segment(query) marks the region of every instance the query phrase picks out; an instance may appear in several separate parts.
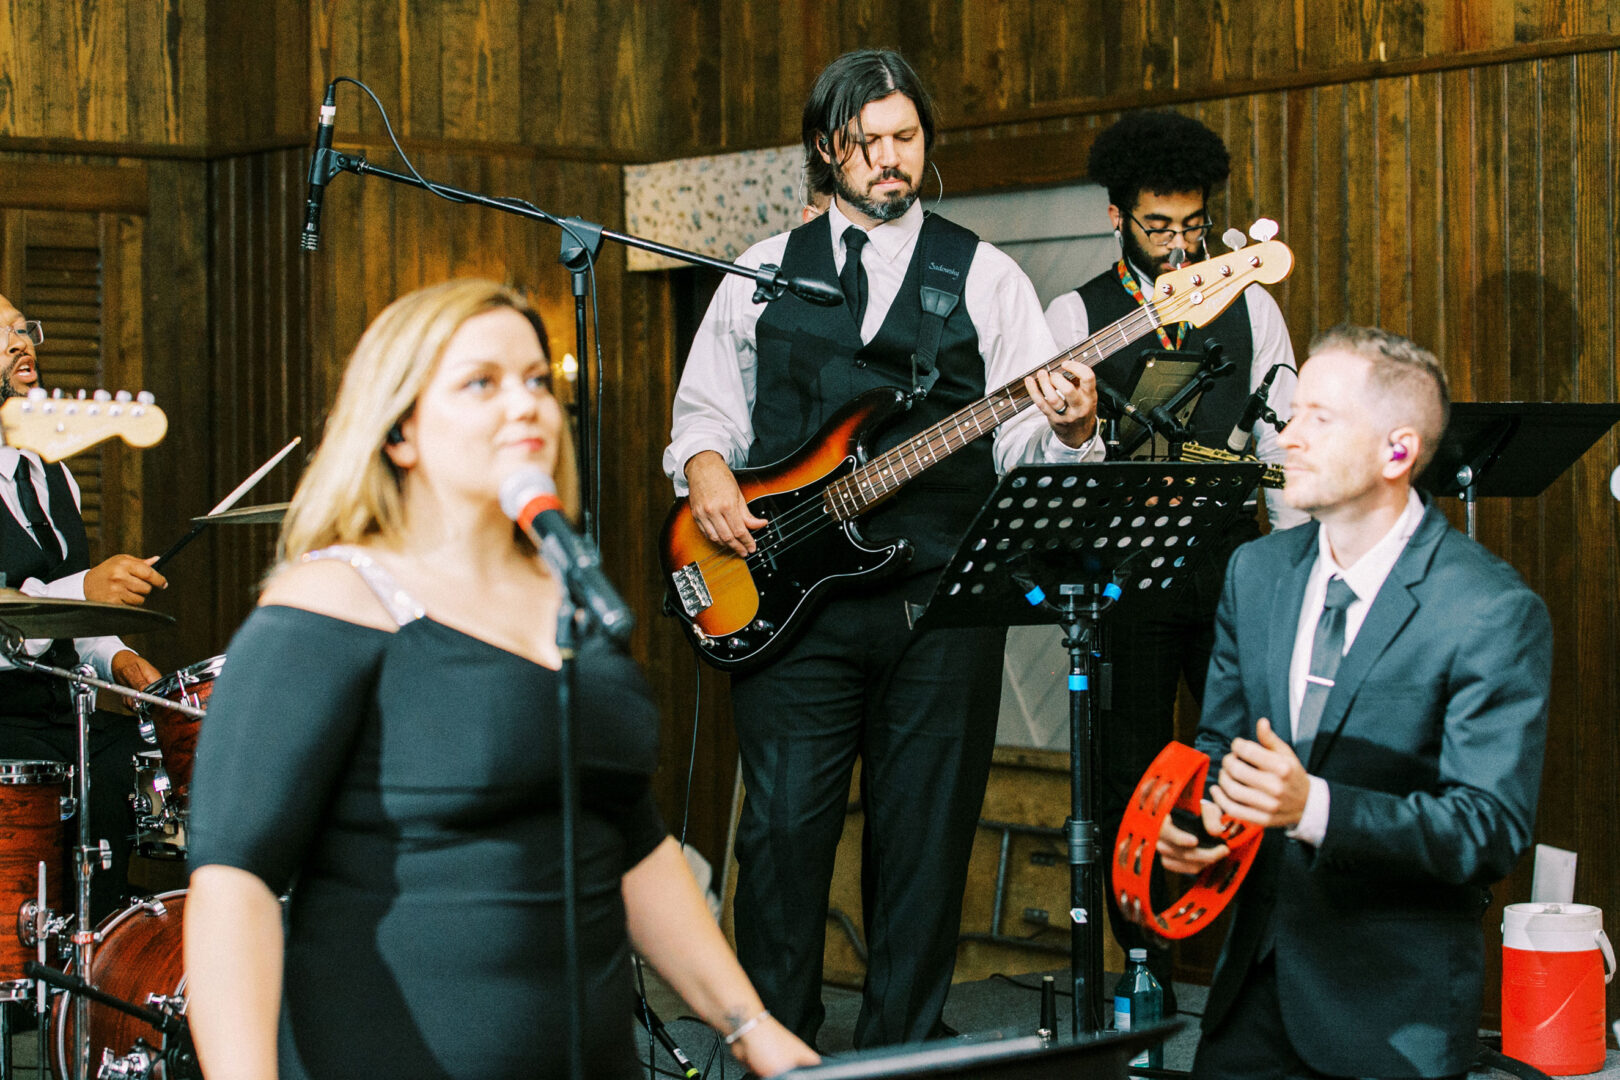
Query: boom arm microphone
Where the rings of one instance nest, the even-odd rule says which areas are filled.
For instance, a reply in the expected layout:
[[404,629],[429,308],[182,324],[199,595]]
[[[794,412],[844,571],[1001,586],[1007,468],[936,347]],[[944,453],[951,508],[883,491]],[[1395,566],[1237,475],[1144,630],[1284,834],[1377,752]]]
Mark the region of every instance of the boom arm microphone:
[[525,468],[507,477],[500,486],[500,504],[504,513],[516,523],[557,569],[575,602],[589,613],[611,640],[620,645],[625,643],[634,625],[634,617],[602,571],[598,551],[574,531],[563,512],[552,478],[539,468]]
[[1238,422],[1228,437],[1227,446],[1233,453],[1243,453],[1247,446],[1252,429],[1266,407],[1268,394],[1276,375],[1283,365],[1275,363],[1266,374],[1261,384],[1248,399]]
[[792,278],[787,283],[788,289],[803,300],[823,306],[838,306],[843,304],[845,299],[841,287],[816,278]]
[[329,178],[327,161],[331,154],[335,113],[335,81],[328,86],[324,102],[320,110],[314,150],[308,180],[308,195],[306,203],[306,214],[300,241],[301,248],[308,253],[318,251],[320,243],[320,221],[326,184]]

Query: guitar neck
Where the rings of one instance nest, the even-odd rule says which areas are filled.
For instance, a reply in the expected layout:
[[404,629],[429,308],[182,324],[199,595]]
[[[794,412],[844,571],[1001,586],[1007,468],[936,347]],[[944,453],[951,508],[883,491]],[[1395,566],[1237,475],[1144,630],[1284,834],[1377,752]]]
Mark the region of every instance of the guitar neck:
[[[1021,376],[876,457],[826,489],[825,498],[834,515],[845,520],[859,516],[929,468],[993,430],[1034,404]],[[1091,368],[1162,324],[1157,311],[1150,301],[1059,354],[1037,369],[1056,373],[1066,361],[1078,360]]]

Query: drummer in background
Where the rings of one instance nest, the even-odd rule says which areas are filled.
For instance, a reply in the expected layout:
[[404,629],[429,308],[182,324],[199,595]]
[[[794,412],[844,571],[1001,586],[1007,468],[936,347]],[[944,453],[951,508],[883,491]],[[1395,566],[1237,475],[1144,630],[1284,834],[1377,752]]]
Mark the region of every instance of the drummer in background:
[[[317,1076],[520,1078],[563,1075],[567,1063],[561,816],[558,782],[559,583],[500,509],[500,482],[517,469],[555,471],[564,430],[538,316],[520,293],[492,282],[460,279],[398,299],[365,332],[350,362],[322,442],[292,501],[261,604],[235,636],[202,729],[191,793],[191,888],[186,909],[185,955],[191,1028],[209,1080]],[[602,636],[588,635],[572,658],[579,807],[576,850],[579,954],[584,987],[584,1057],[590,1077],[633,1077],[631,943],[753,1071],[763,1076],[818,1059],[769,1015],[727,946],[651,798],[659,719],[635,664]],[[279,895],[288,892],[285,939]]]
[[[142,605],[153,588],[165,588],[166,580],[147,560],[120,553],[92,567],[86,530],[79,511],[80,490],[64,463],[45,464],[35,452],[0,446],[0,570],[7,586],[36,597]],[[92,838],[111,842],[114,866],[93,878],[92,913],[98,918],[114,910],[124,892],[133,828],[129,801],[134,782],[133,755],[147,748],[130,716],[96,711],[92,716],[90,754],[92,773],[90,824]],[[19,670],[0,654],[0,759],[77,761],[77,740],[69,684],[60,678]],[[88,662],[99,676],[139,690],[160,679],[158,670],[114,636],[55,641],[41,639],[26,641],[27,653],[47,664],[70,669]],[[42,385],[37,349],[44,339],[41,323],[28,319],[5,297],[0,295],[0,334],[4,335],[0,365],[0,402]]]

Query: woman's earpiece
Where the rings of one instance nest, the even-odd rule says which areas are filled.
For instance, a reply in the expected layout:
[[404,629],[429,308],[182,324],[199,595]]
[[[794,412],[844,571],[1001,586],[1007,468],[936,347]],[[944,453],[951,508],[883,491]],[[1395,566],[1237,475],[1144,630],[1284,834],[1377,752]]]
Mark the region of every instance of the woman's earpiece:
[[389,430],[386,435],[385,440],[386,444],[391,446],[401,444],[404,440],[401,424],[395,423]]
[[1404,445],[1397,443],[1391,443],[1390,457],[1392,461],[1403,461],[1408,455],[1408,451]]

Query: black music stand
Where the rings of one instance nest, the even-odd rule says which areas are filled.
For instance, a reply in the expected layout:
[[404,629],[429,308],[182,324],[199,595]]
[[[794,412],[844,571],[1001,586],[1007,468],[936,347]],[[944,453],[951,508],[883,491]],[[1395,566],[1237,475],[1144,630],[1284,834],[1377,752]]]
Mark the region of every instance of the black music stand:
[[1076,1037],[1103,1029],[1101,912],[1105,910],[1096,854],[1094,729],[1095,699],[1092,689],[1106,652],[1098,631],[1103,613],[1115,603],[1146,603],[1170,592],[1205,536],[1217,534],[1238,514],[1261,478],[1263,463],[1118,462],[1103,464],[1019,467],[1004,477],[970,527],[916,623],[919,628],[1061,623],[1070,657],[1071,807],[1065,826],[1071,870],[1071,941],[1072,1031]]
[[1460,495],[1466,504],[1466,526],[1469,537],[1475,537],[1475,503],[1479,497],[1532,497],[1542,493],[1620,420],[1620,403],[1496,402],[1453,402],[1450,421],[1434,458],[1417,480],[1417,487],[1436,496]]
[[1128,1075],[1157,1070],[1127,1069],[1130,1058],[1163,1041],[1184,1025],[1179,1021],[1169,1021],[1122,1033],[1053,1040],[1032,1036],[966,1045],[956,1040],[940,1040],[842,1055],[817,1066],[782,1073],[782,1080],[890,1080],[948,1076],[962,1080],[1124,1080]]

